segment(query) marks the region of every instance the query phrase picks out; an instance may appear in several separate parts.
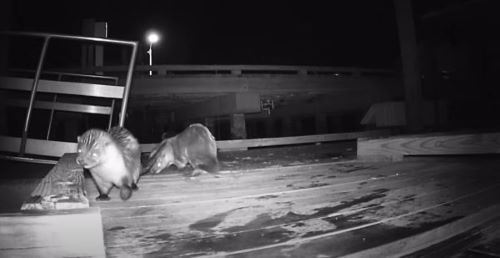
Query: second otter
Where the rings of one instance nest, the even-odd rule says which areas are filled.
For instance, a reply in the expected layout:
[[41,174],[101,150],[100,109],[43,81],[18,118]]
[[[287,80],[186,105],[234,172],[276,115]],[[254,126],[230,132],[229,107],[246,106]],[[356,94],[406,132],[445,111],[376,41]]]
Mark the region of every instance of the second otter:
[[147,168],[148,172],[158,173],[167,167],[173,164],[180,169],[184,168],[188,163],[194,170],[191,175],[192,176],[197,175],[206,171],[213,173],[218,171],[219,167],[217,156],[217,149],[215,139],[208,129],[203,124],[192,124],[179,134],[173,137],[165,139],[155,147],[149,156],[149,160]]

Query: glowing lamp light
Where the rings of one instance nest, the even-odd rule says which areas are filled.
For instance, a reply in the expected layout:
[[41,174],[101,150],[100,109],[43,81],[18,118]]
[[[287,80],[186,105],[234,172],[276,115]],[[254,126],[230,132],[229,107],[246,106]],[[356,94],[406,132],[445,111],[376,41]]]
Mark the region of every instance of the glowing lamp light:
[[[150,44],[149,45],[149,49],[147,52],[149,55],[149,62],[150,68],[152,65],[152,45],[158,42],[160,38],[159,34],[158,34],[155,32],[149,32],[147,35],[147,40]],[[150,70],[149,73],[150,76],[152,76],[152,70]]]
[[159,35],[156,33],[153,32],[148,34],[147,39],[150,44],[154,44],[158,42],[159,40]]

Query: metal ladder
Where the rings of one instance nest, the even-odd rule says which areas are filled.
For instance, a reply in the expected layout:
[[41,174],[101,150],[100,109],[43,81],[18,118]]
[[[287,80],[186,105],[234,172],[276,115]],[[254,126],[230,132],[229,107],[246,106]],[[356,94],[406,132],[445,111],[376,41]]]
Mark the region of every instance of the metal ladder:
[[[55,111],[65,111],[94,114],[109,115],[108,128],[112,126],[113,117],[116,101],[121,100],[122,104],[120,109],[118,125],[124,126],[126,111],[138,44],[137,42],[101,38],[56,34],[20,32],[1,32],[2,36],[10,36],[8,35],[43,38],[43,45],[33,79],[29,78],[6,76],[0,76],[0,90],[15,91],[29,91],[29,101],[9,100],[7,101],[15,106],[27,106],[27,110],[22,133],[22,137],[0,136],[0,151],[13,153],[23,158],[27,154],[59,157],[66,152],[73,152],[76,148],[76,142],[69,142],[51,141],[50,136]],[[87,74],[47,71],[42,71],[48,46],[52,39],[57,39],[83,41],[95,43],[105,43],[123,45],[132,47],[132,51],[128,66],[125,85],[119,85],[118,77]],[[28,139],[28,132],[34,109],[46,109],[50,110],[49,126],[45,139]],[[107,106],[85,104],[67,103],[58,101],[58,95],[62,94],[86,97],[111,99],[111,104]],[[83,79],[94,79],[110,81],[111,84],[65,81],[65,77],[77,77]],[[51,101],[35,101],[36,93],[47,93],[54,94]],[[41,75],[55,75],[57,79],[46,79]]]

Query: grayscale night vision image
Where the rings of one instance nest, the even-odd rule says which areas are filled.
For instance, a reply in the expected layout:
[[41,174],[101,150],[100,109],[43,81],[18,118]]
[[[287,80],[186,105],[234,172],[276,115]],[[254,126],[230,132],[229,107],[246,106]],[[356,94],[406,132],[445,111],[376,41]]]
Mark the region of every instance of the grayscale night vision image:
[[500,256],[500,0],[390,0],[272,1],[186,0],[153,1],[83,0],[66,1],[2,0],[0,4],[0,257],[448,257],[461,258]]

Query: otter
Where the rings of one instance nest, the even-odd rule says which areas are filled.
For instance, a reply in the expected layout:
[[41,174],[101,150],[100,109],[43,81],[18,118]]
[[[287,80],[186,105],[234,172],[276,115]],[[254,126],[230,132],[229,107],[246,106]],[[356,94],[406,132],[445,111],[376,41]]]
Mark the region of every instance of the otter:
[[204,125],[196,123],[190,125],[183,131],[175,136],[165,139],[154,148],[150,154],[148,164],[146,167],[146,172],[158,173],[173,164],[179,169],[184,168],[188,163],[193,169],[190,176],[196,176],[204,172],[215,173],[219,171],[219,163],[217,157],[217,149],[215,139],[208,129]]
[[76,162],[89,170],[98,188],[99,194],[96,200],[101,201],[110,200],[108,195],[113,185],[120,189],[120,199],[125,200],[130,198],[132,194],[132,190],[138,190],[137,184],[142,170],[140,146],[137,139],[126,129],[118,126],[111,128],[108,132],[98,129],[90,129],[78,137],[77,157]]

